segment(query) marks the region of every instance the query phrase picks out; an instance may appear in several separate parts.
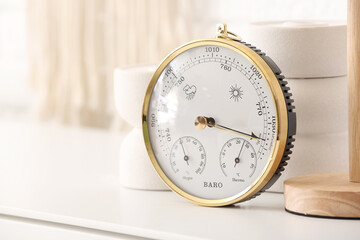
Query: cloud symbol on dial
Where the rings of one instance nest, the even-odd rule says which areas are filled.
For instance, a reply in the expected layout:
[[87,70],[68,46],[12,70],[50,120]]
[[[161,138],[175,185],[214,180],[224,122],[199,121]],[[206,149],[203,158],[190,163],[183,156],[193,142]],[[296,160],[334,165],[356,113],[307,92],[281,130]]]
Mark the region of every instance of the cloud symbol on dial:
[[188,95],[193,94],[195,94],[197,89],[196,90],[196,86],[192,85],[192,86],[187,85],[183,88],[184,92]]

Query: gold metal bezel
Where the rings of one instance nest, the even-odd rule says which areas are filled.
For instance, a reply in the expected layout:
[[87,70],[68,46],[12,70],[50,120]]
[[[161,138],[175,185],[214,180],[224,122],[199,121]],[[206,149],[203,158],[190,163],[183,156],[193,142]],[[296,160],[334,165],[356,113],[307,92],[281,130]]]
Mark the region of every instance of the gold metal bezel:
[[[227,39],[218,38],[216,39],[202,39],[190,42],[179,47],[169,54],[161,63],[150,80],[145,96],[143,105],[142,120],[143,135],[147,151],[154,167],[158,174],[167,186],[177,194],[190,201],[199,205],[206,206],[222,206],[234,204],[246,200],[261,190],[265,186],[275,173],[281,161],[286,145],[288,129],[288,117],[285,99],[280,85],[275,75],[269,66],[258,54],[248,47],[238,42]],[[255,181],[247,188],[243,191],[233,196],[222,199],[205,199],[194,196],[184,191],[172,182],[163,171],[158,163],[150,143],[148,128],[148,109],[153,89],[160,75],[168,64],[176,57],[182,53],[192,48],[206,45],[213,45],[225,47],[233,50],[245,57],[258,68],[270,89],[275,106],[276,117],[277,117],[275,133],[276,140],[273,147],[267,164],[263,171]]]

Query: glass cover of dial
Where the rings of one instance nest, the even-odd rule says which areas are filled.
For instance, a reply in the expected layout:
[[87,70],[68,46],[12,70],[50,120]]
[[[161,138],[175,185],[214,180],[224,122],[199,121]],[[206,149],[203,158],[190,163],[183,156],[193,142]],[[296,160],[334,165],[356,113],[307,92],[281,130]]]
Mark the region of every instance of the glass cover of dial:
[[[155,85],[151,96],[148,111],[148,127],[150,143],[157,161],[165,174],[174,184],[184,191],[199,198],[215,200],[222,199],[245,193],[264,171],[269,160],[276,137],[275,128],[277,120],[275,106],[271,92],[266,81],[256,66],[244,56],[230,48],[214,45],[205,45],[192,48],[178,55],[164,68]],[[194,127],[197,116],[207,120],[207,124],[203,125],[201,129]]]

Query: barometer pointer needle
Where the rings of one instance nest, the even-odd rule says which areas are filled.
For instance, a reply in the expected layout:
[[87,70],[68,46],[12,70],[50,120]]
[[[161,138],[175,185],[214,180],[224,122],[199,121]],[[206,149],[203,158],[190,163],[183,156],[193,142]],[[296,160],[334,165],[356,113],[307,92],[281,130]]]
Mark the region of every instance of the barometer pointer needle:
[[200,116],[196,118],[195,125],[198,129],[203,129],[206,127],[204,126],[214,127],[221,130],[224,130],[236,133],[250,138],[262,140],[266,140],[257,136],[252,132],[249,134],[233,129],[230,128],[222,125],[216,124],[214,119],[210,117],[206,117]]
[[264,140],[264,139],[257,137],[252,131],[251,134],[249,134],[236,130],[217,124],[212,125],[210,123],[209,125],[210,127],[214,127],[220,129],[228,130],[236,133],[240,133],[239,134],[247,136],[251,138]]

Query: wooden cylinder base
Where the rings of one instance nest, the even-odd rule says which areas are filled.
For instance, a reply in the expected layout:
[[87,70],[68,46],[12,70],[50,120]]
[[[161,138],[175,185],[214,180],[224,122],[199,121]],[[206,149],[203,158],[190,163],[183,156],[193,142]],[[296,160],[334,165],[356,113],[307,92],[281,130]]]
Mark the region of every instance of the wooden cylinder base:
[[329,173],[325,174],[321,174],[302,176],[289,179],[284,182],[284,187],[285,209],[290,212],[309,216],[338,218],[356,218],[360,219],[360,183],[349,182],[349,177],[348,173]]

